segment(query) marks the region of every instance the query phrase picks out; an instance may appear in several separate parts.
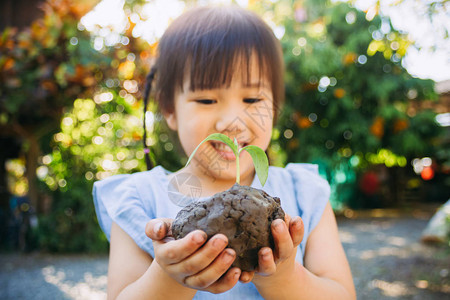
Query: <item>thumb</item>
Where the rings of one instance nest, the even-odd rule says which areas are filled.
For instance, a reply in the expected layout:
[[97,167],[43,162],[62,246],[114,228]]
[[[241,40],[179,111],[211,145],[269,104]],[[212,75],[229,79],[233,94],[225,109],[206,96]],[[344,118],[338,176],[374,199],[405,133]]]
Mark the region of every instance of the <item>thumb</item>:
[[168,236],[171,232],[171,227],[173,220],[174,219],[164,218],[160,218],[156,219],[153,219],[149,221],[146,225],[145,230],[146,235],[153,240],[161,240]]

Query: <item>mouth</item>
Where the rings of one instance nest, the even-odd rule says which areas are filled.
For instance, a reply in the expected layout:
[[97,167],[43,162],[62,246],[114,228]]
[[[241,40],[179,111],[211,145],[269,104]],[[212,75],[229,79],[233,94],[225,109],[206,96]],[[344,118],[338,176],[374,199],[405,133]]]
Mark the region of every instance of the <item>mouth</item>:
[[[210,143],[212,147],[216,150],[221,157],[226,160],[235,160],[235,156],[233,152],[230,148],[229,146],[222,142],[216,141],[211,141]],[[242,148],[248,145],[248,143],[246,142],[239,142],[239,148]]]

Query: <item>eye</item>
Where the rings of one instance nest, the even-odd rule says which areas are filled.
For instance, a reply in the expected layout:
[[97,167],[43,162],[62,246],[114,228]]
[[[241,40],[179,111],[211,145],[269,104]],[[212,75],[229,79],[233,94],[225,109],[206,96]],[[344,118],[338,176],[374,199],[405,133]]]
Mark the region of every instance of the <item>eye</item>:
[[216,103],[218,101],[211,99],[198,99],[194,101],[201,104],[203,104],[207,105]]
[[246,98],[245,97],[244,102],[250,104],[256,103],[263,100],[264,99],[258,98]]

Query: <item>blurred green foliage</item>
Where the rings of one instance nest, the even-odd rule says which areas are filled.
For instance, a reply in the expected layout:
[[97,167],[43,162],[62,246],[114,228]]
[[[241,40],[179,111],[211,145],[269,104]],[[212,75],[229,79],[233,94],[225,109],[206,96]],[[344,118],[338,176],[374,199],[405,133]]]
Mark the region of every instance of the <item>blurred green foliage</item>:
[[[70,108],[77,97],[91,95],[97,88],[97,84],[110,69],[111,57],[94,50],[91,46],[91,36],[88,32],[79,30],[77,26],[79,19],[93,7],[84,1],[76,5],[70,0],[58,1],[51,0],[41,4],[45,15],[40,19],[32,22],[28,28],[20,31],[15,28],[7,28],[0,34],[0,135],[13,138],[22,144],[21,156],[25,157],[28,183],[28,196],[34,210],[40,211],[41,205],[40,200],[46,192],[39,192],[37,188],[36,171],[39,155],[47,152],[50,146],[49,141],[60,129],[61,118],[65,109]],[[70,230],[63,229],[68,227],[66,221],[61,219],[59,208],[77,203],[81,199],[80,192],[74,189],[71,196],[66,198],[58,197],[58,193],[52,194],[53,200],[47,216],[40,215],[43,219],[36,231],[45,232],[47,227],[52,233],[39,246],[50,249],[49,242],[63,240],[63,235],[59,235],[62,229],[66,236],[70,238]],[[74,169],[65,160],[56,170],[61,173],[65,169]],[[90,223],[86,223],[85,227],[97,232],[97,236],[101,232]],[[75,223],[82,224],[88,215],[83,213]],[[79,178],[70,178],[84,191],[88,186],[80,187]],[[85,211],[93,211],[90,205],[86,204]],[[91,247],[85,242],[81,248]],[[82,235],[73,240],[82,240]],[[8,198],[0,201],[8,203]],[[61,201],[67,201],[64,205]]]
[[[305,1],[260,1],[258,10],[285,31],[281,40],[285,57],[286,71],[286,103],[279,126],[280,138],[276,141],[287,153],[286,161],[319,163],[323,174],[333,186],[332,202],[336,208],[351,204],[351,199],[355,197],[359,177],[374,164],[384,163],[386,167],[405,166],[413,157],[435,156],[442,131],[435,120],[435,113],[430,110],[417,111],[410,104],[426,100],[437,100],[433,81],[414,78],[402,67],[401,61],[412,42],[407,35],[394,29],[388,18],[378,15],[370,16],[346,3],[331,3],[327,1]],[[389,159],[368,159],[381,152],[390,154]]]

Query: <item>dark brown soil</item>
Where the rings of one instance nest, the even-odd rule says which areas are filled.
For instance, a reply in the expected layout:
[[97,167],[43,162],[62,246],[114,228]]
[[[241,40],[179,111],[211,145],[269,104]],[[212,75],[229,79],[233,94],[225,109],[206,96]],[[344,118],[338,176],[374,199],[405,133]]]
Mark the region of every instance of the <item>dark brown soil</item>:
[[273,240],[270,227],[273,220],[278,218],[283,219],[285,215],[280,205],[280,199],[276,197],[272,197],[262,190],[236,184],[233,187],[226,191],[216,194],[207,200],[195,202],[182,209],[178,214],[172,226],[172,234],[177,239],[184,237],[189,233],[197,229],[205,231],[209,238],[218,233],[226,235],[229,241],[228,246],[236,251],[237,257],[233,265],[247,271],[251,271],[256,269],[258,264],[258,258],[257,254],[260,249],[267,246],[273,248]]

